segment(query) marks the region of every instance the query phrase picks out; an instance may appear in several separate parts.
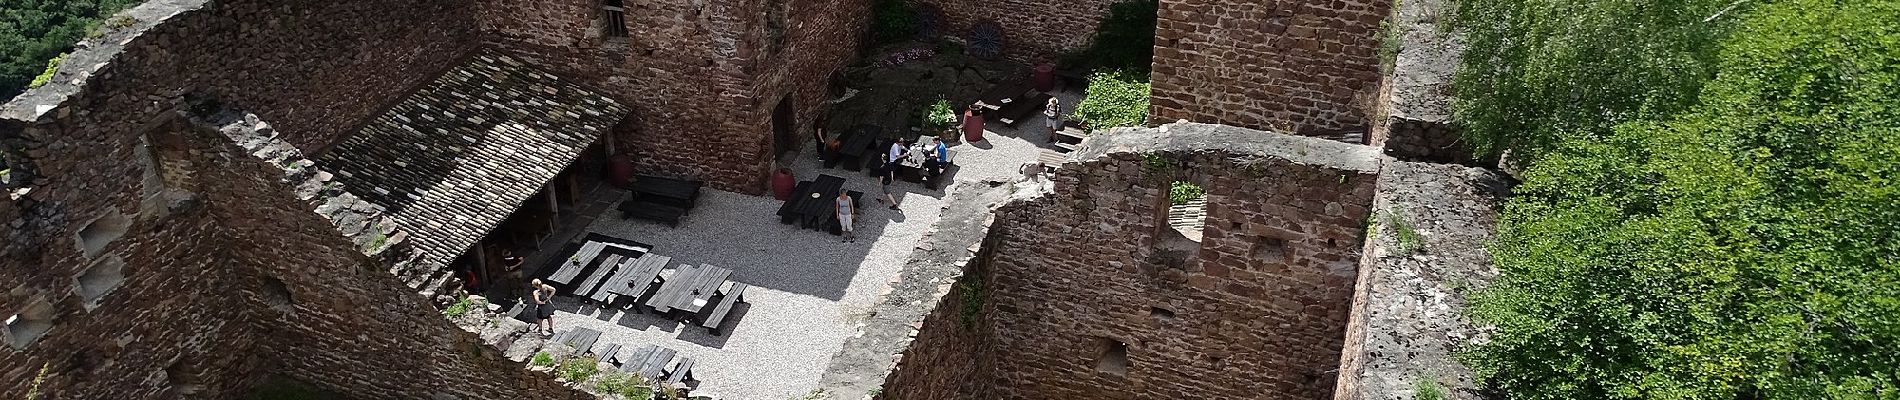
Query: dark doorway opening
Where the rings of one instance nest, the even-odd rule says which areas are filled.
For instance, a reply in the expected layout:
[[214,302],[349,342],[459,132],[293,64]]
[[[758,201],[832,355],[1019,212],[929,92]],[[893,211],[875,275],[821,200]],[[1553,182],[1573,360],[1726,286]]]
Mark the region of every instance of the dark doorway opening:
[[788,152],[796,149],[798,142],[794,130],[795,116],[791,98],[787,96],[778,103],[774,110],[772,119],[774,136],[773,153],[774,157],[782,157]]

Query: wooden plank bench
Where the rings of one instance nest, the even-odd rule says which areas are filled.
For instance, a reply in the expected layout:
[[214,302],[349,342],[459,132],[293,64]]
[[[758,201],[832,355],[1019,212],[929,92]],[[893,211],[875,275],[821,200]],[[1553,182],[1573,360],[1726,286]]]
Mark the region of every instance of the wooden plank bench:
[[680,357],[679,362],[672,371],[667,372],[667,382],[676,387],[682,383],[689,380],[693,380],[691,375],[695,360],[690,357]]
[[613,363],[613,358],[621,348],[621,345],[614,343],[610,343],[601,346],[595,349],[595,355],[597,360]]
[[653,352],[657,350],[657,346],[649,344],[635,349],[622,349],[615,354],[614,359],[609,362],[620,366],[620,371],[631,373],[635,372],[642,367],[645,361]]
[[636,179],[631,190],[635,199],[647,202],[667,205],[683,209],[693,208],[704,182],[645,175],[639,175]]
[[808,199],[813,182],[808,180],[797,183],[793,191],[793,197],[783,202],[777,213],[782,224],[791,224],[796,222],[799,216],[796,212],[796,207],[799,203]]
[[587,354],[601,334],[601,332],[586,328],[577,327],[558,335],[554,338],[556,342],[566,344],[575,349],[576,354]]
[[645,199],[636,197],[622,202],[617,208],[621,213],[622,219],[631,219],[636,218],[664,223],[671,227],[678,227],[680,218],[688,213],[688,209],[672,205],[647,201]]
[[675,351],[669,348],[659,347],[642,363],[636,373],[651,380],[662,380],[665,376],[665,366],[672,360],[675,355]]
[[723,321],[730,313],[735,304],[743,301],[743,294],[749,285],[737,282],[733,282],[731,289],[727,290],[720,298],[715,300],[716,304],[706,316],[700,317],[701,325],[708,329],[709,333],[714,336],[718,336],[722,334],[719,328]]

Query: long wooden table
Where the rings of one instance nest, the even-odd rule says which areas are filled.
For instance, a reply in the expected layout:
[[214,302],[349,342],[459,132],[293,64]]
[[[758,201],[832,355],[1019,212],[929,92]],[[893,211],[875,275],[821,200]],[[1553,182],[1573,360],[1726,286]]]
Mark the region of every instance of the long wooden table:
[[646,304],[663,314],[681,311],[688,313],[695,313],[708,304],[710,299],[724,284],[732,271],[728,269],[704,264],[700,265],[683,265],[676,269],[673,276],[665,280],[660,289]]

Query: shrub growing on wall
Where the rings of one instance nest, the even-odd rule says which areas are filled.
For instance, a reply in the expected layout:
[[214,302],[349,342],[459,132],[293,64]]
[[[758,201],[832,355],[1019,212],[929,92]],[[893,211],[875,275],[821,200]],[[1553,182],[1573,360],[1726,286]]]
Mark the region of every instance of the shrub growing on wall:
[[1139,126],[1145,123],[1149,106],[1150,86],[1145,76],[1138,73],[1125,71],[1101,71],[1091,75],[1084,99],[1075,107],[1074,118],[1086,123],[1090,131],[1125,126]]
[[902,0],[876,0],[873,5],[871,25],[869,29],[871,46],[894,43],[910,39],[916,35],[917,31],[914,11]]

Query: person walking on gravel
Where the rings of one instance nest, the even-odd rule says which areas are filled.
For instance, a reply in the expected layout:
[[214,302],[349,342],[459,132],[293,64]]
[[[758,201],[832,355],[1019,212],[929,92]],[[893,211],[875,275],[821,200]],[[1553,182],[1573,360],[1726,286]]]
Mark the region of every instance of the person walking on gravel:
[[856,210],[852,200],[846,192],[841,190],[834,202],[834,211],[837,216],[845,242],[850,243],[855,241],[855,234],[853,228]]
[[1045,117],[1045,125],[1049,130],[1048,142],[1054,143],[1057,137],[1057,133],[1061,130],[1063,122],[1062,118],[1060,101],[1052,96],[1048,101],[1043,113]]
[[534,308],[532,309],[542,336],[549,336],[553,335],[552,326],[552,318],[555,308],[551,301],[555,291],[553,287],[545,284],[539,279],[535,279],[530,282],[533,287],[532,296]]

